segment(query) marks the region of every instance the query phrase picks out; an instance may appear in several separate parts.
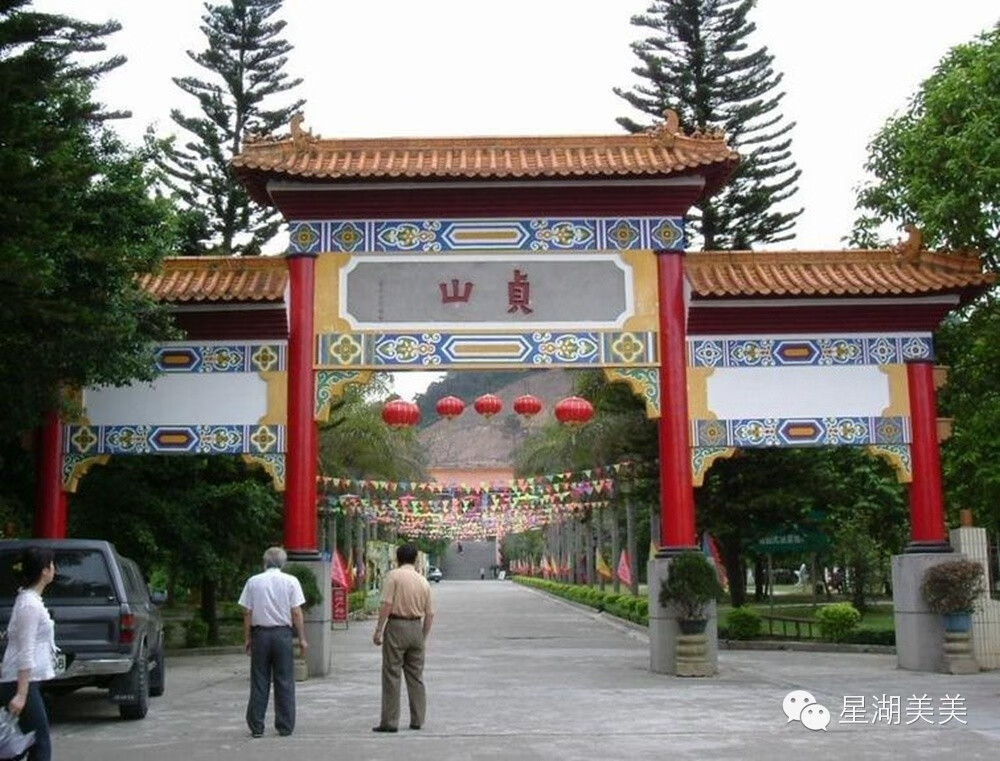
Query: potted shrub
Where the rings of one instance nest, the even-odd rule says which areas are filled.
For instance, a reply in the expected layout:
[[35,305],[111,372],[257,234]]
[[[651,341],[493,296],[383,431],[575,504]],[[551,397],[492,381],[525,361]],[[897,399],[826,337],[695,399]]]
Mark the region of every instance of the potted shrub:
[[[307,566],[295,562],[284,566],[283,571],[297,578],[300,582],[305,600],[302,606],[303,613],[322,601],[322,596],[315,573]],[[308,667],[303,653],[299,651],[295,663],[295,675],[296,681],[304,681],[308,675]]]
[[659,597],[660,604],[665,607],[673,604],[678,614],[678,624],[683,634],[695,634],[704,632],[707,621],[709,604],[719,598],[723,591],[718,579],[716,570],[703,554],[698,552],[688,552],[677,556],[671,561],[667,578],[662,582]]
[[979,563],[964,559],[942,562],[930,568],[925,572],[920,591],[930,611],[944,615],[945,631],[969,631],[971,627],[971,614],[975,609],[977,600],[984,592],[983,568]]

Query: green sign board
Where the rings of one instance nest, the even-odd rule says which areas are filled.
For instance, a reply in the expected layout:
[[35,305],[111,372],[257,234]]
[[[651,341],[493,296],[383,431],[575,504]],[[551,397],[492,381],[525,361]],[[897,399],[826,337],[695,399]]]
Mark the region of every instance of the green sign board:
[[775,532],[750,545],[751,549],[759,553],[768,554],[789,554],[807,552],[819,552],[827,548],[829,544],[829,539],[824,533],[818,530],[796,526],[791,526]]

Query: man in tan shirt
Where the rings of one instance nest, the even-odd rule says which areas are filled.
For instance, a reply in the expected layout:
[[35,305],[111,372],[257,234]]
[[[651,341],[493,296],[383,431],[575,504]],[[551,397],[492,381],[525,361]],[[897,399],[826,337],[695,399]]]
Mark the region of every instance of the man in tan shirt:
[[434,616],[429,583],[414,567],[418,552],[414,545],[406,544],[397,548],[397,567],[387,574],[383,582],[379,615],[373,637],[374,644],[382,647],[382,695],[380,724],[372,729],[377,732],[397,732],[400,709],[400,673],[405,674],[410,712],[410,728],[419,730],[424,723],[426,704],[425,688],[422,677],[425,655],[425,643],[430,631]]

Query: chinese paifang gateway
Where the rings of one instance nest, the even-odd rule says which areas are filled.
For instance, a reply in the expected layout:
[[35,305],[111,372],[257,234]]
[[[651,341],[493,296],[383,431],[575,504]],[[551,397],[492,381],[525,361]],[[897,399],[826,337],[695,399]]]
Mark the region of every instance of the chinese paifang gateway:
[[[249,138],[232,169],[257,202],[279,209],[289,224],[289,250],[284,258],[171,258],[142,285],[172,309],[187,338],[157,354],[165,372],[153,390],[83,390],[84,417],[66,426],[48,457],[57,459],[61,490],[71,489],[91,464],[111,455],[203,452],[238,453],[268,469],[285,495],[285,547],[306,557],[317,553],[315,425],[347,383],[364,383],[373,370],[572,367],[602,369],[611,380],[628,382],[660,424],[661,546],[666,552],[696,545],[693,492],[714,460],[746,447],[858,445],[888,459],[911,488],[911,549],[948,550],[944,533],[935,396],[933,332],[943,317],[993,283],[974,257],[924,250],[918,234],[886,251],[684,252],[684,218],[692,204],[722,188],[739,159],[720,134],[685,134],[671,114],[662,127],[644,134],[582,137],[322,139],[303,129],[299,118],[286,138]],[[40,505],[43,526],[66,526],[60,499]]]

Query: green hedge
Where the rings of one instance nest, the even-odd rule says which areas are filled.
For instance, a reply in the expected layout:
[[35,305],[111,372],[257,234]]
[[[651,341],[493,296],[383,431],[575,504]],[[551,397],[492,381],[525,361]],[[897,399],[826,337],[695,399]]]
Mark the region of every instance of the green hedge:
[[352,592],[348,596],[348,608],[349,612],[361,611],[365,610],[366,591],[363,587],[362,589]]
[[648,627],[648,598],[602,591],[598,588],[564,583],[524,576],[517,576],[514,580],[519,583],[537,588],[552,594]]

